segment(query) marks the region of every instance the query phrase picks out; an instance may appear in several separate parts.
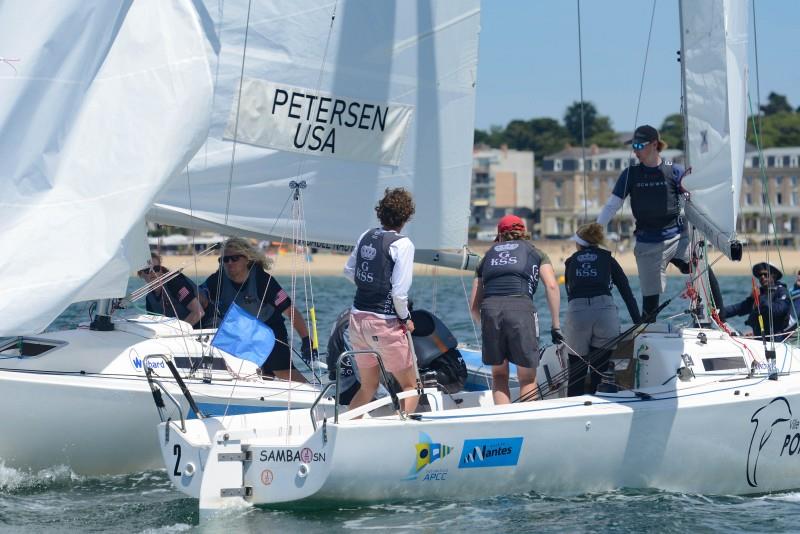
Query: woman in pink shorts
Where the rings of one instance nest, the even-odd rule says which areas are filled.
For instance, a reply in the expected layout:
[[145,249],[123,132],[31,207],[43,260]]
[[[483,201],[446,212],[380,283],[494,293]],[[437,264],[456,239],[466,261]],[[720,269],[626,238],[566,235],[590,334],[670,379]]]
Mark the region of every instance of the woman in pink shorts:
[[[349,333],[353,350],[374,350],[380,353],[386,369],[394,375],[404,391],[413,390],[417,381],[412,360],[412,353],[404,330],[413,331],[414,327],[408,307],[408,292],[411,286],[413,270],[414,246],[409,238],[399,233],[415,211],[412,196],[402,188],[386,189],[385,194],[375,208],[381,226],[367,230],[360,237],[344,269],[345,276],[355,282],[357,288],[350,317]],[[355,356],[361,379],[361,388],[350,403],[351,409],[364,405],[373,399],[379,384],[379,370],[377,358],[370,354],[358,354]],[[408,414],[416,409],[418,398],[414,396],[403,400],[403,408]]]

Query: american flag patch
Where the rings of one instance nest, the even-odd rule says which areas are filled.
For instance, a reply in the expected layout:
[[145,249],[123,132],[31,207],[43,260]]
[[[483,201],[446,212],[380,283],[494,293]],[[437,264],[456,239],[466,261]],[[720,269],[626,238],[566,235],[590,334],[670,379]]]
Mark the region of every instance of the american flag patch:
[[282,288],[277,294],[275,298],[274,305],[277,306],[283,302],[288,299],[288,295]]
[[185,299],[190,293],[189,289],[185,287],[182,287],[178,292],[178,300],[181,301]]

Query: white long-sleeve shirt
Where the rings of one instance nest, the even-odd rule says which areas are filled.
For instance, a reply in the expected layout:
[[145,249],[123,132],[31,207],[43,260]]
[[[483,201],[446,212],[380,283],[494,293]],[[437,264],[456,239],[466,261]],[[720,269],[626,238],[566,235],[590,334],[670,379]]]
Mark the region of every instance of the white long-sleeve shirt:
[[[413,264],[415,248],[410,239],[404,236],[394,241],[389,248],[389,252],[394,263],[391,279],[391,293],[394,307],[398,317],[405,318],[411,316],[408,307],[408,293],[412,284],[413,272]],[[366,234],[374,230],[369,228],[358,237],[356,244],[344,268],[344,276],[354,283],[358,249],[358,245]],[[394,318],[395,316],[362,311],[353,309],[361,313],[368,313],[383,318]],[[392,229],[387,231],[396,233]]]

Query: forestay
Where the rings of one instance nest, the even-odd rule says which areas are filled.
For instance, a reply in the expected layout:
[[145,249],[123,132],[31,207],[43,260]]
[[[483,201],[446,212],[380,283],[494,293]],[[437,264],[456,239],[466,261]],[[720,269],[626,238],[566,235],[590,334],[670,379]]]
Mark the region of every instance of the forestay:
[[58,2],[8,2],[0,4],[0,55],[16,61],[0,64],[0,139],[0,192],[0,250],[0,335],[20,335],[41,331],[73,301],[124,295],[131,270],[143,264],[147,251],[142,220],[154,197],[171,175],[182,168],[206,138],[213,89],[206,36],[192,2],[63,0]]
[[684,78],[685,111],[688,137],[687,160],[693,171],[682,183],[691,195],[686,207],[687,217],[710,241],[729,257],[740,259],[741,249],[731,245],[735,240],[740,190],[744,162],[746,123],[747,47],[747,0],[709,0],[704,2],[682,1],[680,7],[682,34],[682,63]]
[[303,203],[308,241],[326,246],[352,245],[363,230],[377,223],[373,208],[386,187],[402,186],[414,192],[417,213],[406,229],[419,250],[459,248],[466,244],[469,210],[479,15],[478,1],[377,2],[372,0],[353,0],[325,3],[314,0],[254,0],[248,15],[248,2],[209,2],[205,3],[220,40],[219,64],[213,66],[216,86],[210,135],[183,175],[174,178],[148,216],[153,221],[224,233],[290,240],[294,223],[288,203],[290,182],[304,180]]

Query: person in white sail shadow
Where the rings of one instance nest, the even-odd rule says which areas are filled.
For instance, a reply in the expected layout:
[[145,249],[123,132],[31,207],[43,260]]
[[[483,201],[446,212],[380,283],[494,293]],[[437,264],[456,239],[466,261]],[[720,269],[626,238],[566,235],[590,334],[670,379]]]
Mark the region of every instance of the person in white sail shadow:
[[[636,259],[642,297],[642,315],[646,321],[652,322],[656,319],[654,312],[658,308],[660,296],[666,289],[666,268],[672,262],[682,273],[687,274],[691,271],[691,244],[687,227],[683,221],[681,181],[685,173],[683,166],[662,159],[661,153],[667,146],[655,128],[649,125],[643,125],[636,128],[632,139],[628,140],[639,162],[622,171],[607,202],[596,220],[604,228],[622,206],[626,197],[631,196],[630,206],[636,223],[634,255]],[[722,297],[714,272],[709,267],[708,271],[715,308],[723,309]]]
[[[199,326],[204,313],[203,308],[196,295],[196,285],[183,274],[179,273],[166,282],[155,286],[145,297],[146,310],[150,313],[160,314],[169,317],[176,317],[190,324],[194,327]],[[162,265],[162,258],[158,253],[152,252],[147,266],[136,273],[147,285],[170,271]]]
[[[605,370],[614,347],[607,347],[620,333],[620,324],[618,310],[611,292],[612,285],[617,287],[634,324],[642,322],[637,304],[624,271],[608,250],[600,247],[604,245],[604,234],[602,226],[596,222],[580,226],[572,238],[576,243],[577,251],[565,261],[565,286],[568,297],[568,307],[564,329],[567,345],[578,354],[569,352],[569,375],[568,396],[575,396],[585,394],[585,378],[589,369],[587,363],[591,364],[591,393],[595,392],[601,378],[599,373]],[[589,354],[594,354],[591,362],[586,361]],[[597,353],[602,347],[606,347],[602,352]]]
[[[289,318],[294,329],[301,338],[301,349],[304,359],[310,359],[311,349],[308,329],[301,313],[295,309],[289,296],[276,280],[266,271],[269,266],[269,260],[245,239],[233,236],[224,243],[220,260],[220,269],[209,276],[202,286],[207,288],[211,311],[215,316],[214,306],[222,316],[234,302],[246,311],[259,319],[272,329],[276,339],[275,346],[261,368],[263,375],[299,382],[306,382],[304,376],[293,367],[291,360],[291,350],[284,318]],[[211,327],[217,327],[222,320],[221,316],[212,318]]]
[[[417,378],[406,331],[413,332],[414,326],[408,307],[408,293],[411,286],[413,274],[414,245],[408,237],[400,233],[415,211],[412,195],[403,188],[387,189],[374,209],[382,226],[369,229],[360,235],[344,269],[344,275],[357,286],[350,318],[349,329],[350,341],[354,350],[374,350],[379,352],[387,370],[393,374],[404,392],[415,388]],[[355,358],[360,373],[361,387],[349,404],[352,410],[373,400],[379,384],[379,370],[377,358],[370,354],[357,354]],[[414,395],[403,400],[403,410],[409,414],[417,408],[418,397]]]
[[470,308],[473,316],[481,325],[482,341],[482,362],[492,366],[492,390],[495,404],[506,404],[510,402],[509,381],[509,362],[517,365],[517,373],[520,383],[520,397],[535,399],[537,390],[536,372],[539,362],[538,339],[539,334],[538,315],[532,300],[541,279],[545,287],[547,300],[552,320],[551,339],[554,344],[564,342],[559,320],[560,292],[553,267],[548,255],[534,246],[522,220],[514,215],[505,215],[498,223],[495,242],[478,265],[473,285]]

